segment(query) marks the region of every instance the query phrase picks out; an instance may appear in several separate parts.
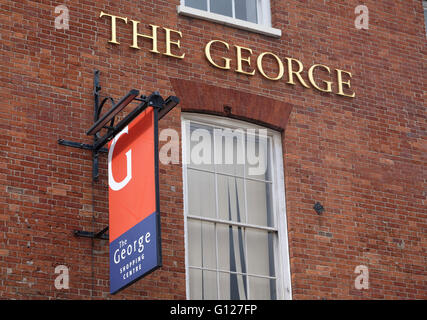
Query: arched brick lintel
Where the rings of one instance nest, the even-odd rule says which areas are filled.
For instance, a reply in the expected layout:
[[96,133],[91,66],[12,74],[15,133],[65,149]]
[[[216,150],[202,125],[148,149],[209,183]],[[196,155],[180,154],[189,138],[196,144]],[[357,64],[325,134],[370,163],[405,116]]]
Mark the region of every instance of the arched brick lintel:
[[258,95],[244,92],[233,89],[219,87],[196,81],[171,78],[170,81],[176,96],[180,97],[180,106],[182,111],[204,113],[222,116],[242,120],[271,128],[283,132],[285,129],[293,106],[289,103]]

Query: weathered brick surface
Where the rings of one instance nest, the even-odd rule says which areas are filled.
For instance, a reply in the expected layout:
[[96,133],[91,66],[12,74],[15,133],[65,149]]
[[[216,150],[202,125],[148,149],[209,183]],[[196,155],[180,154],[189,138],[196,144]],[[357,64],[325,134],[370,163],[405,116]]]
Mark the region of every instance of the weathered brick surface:
[[[73,229],[100,231],[108,222],[106,155],[101,156],[100,182],[91,182],[92,161],[90,152],[58,145],[59,138],[87,143],[92,140],[84,134],[93,120],[93,69],[101,70],[102,93],[118,98],[134,87],[148,93],[158,89],[163,96],[182,92],[183,103],[163,119],[160,128],[181,128],[180,109],[224,112],[222,104],[230,105],[232,114],[282,129],[291,273],[293,299],[427,299],[426,215],[426,75],[426,40],[421,0],[364,1],[370,10],[370,30],[356,30],[354,9],[360,1],[325,1],[271,0],[273,26],[282,29],[283,35],[278,39],[176,15],[179,0],[167,1],[64,1],[70,10],[70,30],[54,30],[56,1],[0,0],[0,6],[0,274],[0,298],[5,299],[169,299],[186,298],[182,174],[181,165],[160,165],[163,255],[164,267],[113,297],[109,293],[107,242],[73,237]],[[207,62],[203,52],[205,44],[214,39],[251,48],[253,52],[252,66],[260,52],[271,51],[281,58],[290,57],[298,59],[307,67],[317,63],[353,72],[352,89],[357,93],[354,99],[287,84],[285,79],[275,82],[263,78],[259,73],[252,77],[214,68]],[[140,39],[141,50],[131,49],[131,26],[118,22],[119,45],[110,44],[110,20],[98,18],[101,11],[141,21],[140,32],[149,33],[148,24],[180,30],[183,34],[180,52],[187,54],[183,61],[150,52],[151,42]],[[370,268],[370,289],[361,291],[354,288],[355,266],[364,264]],[[62,264],[70,267],[70,290],[55,290],[55,267]],[[207,96],[213,87],[226,89],[218,105],[214,96],[204,98],[204,104],[189,105],[193,94]],[[319,217],[312,208],[317,200],[325,206],[325,212]],[[177,78],[200,85],[186,89],[184,84],[172,84]],[[159,51],[164,53],[164,32],[159,32]],[[275,67],[266,60],[266,71],[274,75]],[[235,53],[230,49],[233,69],[235,65]]]

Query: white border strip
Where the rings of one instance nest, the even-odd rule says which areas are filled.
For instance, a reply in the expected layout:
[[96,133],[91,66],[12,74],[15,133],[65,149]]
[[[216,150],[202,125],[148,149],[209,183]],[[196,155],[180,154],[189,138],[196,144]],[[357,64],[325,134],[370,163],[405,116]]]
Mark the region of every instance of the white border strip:
[[198,18],[234,27],[241,29],[258,33],[276,38],[280,38],[283,32],[279,29],[264,26],[254,23],[225,16],[185,6],[181,5],[177,5],[177,10],[178,14],[191,17]]
[[187,150],[188,146],[186,144],[187,139],[187,135],[186,128],[188,124],[188,120],[186,120],[181,114],[181,137],[182,159],[182,163],[183,185],[183,193],[184,201],[183,205],[184,213],[184,230],[185,262],[185,268],[186,290],[186,299],[190,301],[190,292],[189,273],[188,244],[188,229],[187,222],[188,200],[187,177],[187,166],[184,164],[187,163]]
[[[281,291],[284,296],[285,300],[292,300],[292,282],[290,266],[289,244],[288,235],[288,228],[286,206],[285,176],[284,169],[284,156],[282,146],[282,137],[279,133],[273,134],[273,140],[274,160],[276,171],[272,176],[278,180],[274,182],[275,188],[273,189],[276,193],[276,204],[278,205],[276,218],[278,219],[278,225],[279,249],[279,262],[280,270],[284,272],[281,274],[282,280],[277,282],[283,286]],[[279,275],[276,271],[276,273],[279,278]]]

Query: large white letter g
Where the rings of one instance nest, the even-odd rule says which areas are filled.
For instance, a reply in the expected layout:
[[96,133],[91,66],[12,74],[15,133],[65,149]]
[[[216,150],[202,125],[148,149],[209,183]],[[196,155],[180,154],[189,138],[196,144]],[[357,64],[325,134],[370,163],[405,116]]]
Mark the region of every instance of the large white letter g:
[[127,167],[127,175],[124,180],[120,182],[116,182],[113,176],[112,169],[112,160],[115,146],[118,140],[123,134],[128,133],[128,127],[125,127],[113,140],[110,147],[108,155],[108,181],[109,185],[113,191],[118,191],[122,189],[128,184],[132,177],[132,163],[131,158],[132,150],[130,150],[126,153]]

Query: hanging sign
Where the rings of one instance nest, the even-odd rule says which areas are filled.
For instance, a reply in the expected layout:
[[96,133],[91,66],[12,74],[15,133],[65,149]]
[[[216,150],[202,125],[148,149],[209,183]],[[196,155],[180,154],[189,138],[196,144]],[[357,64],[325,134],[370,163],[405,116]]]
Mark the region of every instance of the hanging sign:
[[160,218],[159,213],[158,152],[158,138],[157,111],[150,106],[118,134],[109,144],[108,163],[110,255],[110,293],[114,294],[161,266]]

